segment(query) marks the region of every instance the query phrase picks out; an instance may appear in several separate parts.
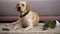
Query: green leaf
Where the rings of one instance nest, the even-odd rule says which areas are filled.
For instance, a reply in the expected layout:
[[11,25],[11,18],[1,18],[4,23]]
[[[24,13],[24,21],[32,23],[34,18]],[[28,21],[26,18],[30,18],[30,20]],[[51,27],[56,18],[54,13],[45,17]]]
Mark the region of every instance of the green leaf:
[[9,31],[9,29],[7,28],[2,28],[3,31]]

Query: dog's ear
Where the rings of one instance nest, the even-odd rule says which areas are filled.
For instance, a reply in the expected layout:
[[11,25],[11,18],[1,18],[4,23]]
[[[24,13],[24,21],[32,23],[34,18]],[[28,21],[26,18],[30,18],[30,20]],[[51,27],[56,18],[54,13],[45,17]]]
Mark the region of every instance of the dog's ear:
[[29,4],[27,2],[26,4],[26,10],[29,10],[30,8]]

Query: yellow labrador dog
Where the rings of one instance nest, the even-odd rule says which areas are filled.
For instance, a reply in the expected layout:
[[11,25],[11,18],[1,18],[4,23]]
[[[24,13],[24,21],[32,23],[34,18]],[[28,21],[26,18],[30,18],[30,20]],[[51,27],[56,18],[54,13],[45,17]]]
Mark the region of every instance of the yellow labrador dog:
[[[19,1],[16,6],[16,9],[19,16],[19,17],[18,19],[17,22],[15,22],[15,23],[19,23],[23,27],[25,28],[25,30],[28,30],[34,27],[32,27],[38,24],[39,21],[39,15],[31,10],[30,10],[30,7],[28,3],[25,2],[25,1]],[[17,25],[15,26],[15,29],[17,28]],[[13,23],[14,24],[14,23]]]

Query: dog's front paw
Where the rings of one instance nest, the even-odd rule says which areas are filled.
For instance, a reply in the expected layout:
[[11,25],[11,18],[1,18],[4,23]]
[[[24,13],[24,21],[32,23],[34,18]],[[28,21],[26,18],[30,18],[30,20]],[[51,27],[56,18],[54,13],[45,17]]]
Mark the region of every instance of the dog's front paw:
[[30,30],[26,28],[25,28],[24,30]]
[[17,30],[17,27],[14,27],[14,30]]
[[15,25],[14,30],[18,29],[18,25]]
[[33,28],[33,25],[32,27],[28,27],[23,30],[29,30]]

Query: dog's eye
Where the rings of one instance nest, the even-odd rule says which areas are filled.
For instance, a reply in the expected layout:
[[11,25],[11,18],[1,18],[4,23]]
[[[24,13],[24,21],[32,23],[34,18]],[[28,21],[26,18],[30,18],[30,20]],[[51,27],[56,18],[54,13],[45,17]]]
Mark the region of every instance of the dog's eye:
[[24,6],[24,4],[21,5]]
[[20,5],[18,4],[17,4],[18,6]]

